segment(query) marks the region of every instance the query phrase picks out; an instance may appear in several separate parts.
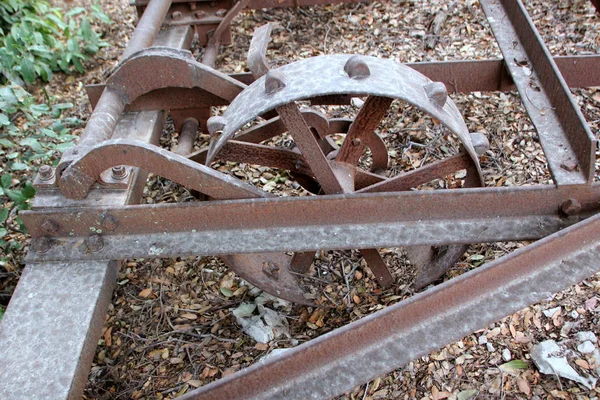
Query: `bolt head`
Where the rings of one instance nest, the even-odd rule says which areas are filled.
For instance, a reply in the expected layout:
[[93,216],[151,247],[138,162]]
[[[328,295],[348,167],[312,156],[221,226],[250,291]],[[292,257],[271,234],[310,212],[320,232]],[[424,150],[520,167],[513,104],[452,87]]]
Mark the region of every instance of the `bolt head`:
[[267,276],[272,279],[277,280],[279,280],[279,276],[280,270],[279,266],[271,262],[266,261],[263,264],[262,272]]
[[344,70],[350,78],[359,80],[364,79],[370,76],[370,70],[364,59],[356,54],[348,59],[344,66]]
[[50,235],[55,234],[58,232],[60,227],[58,223],[50,219],[45,219],[40,226],[41,230],[45,233]]
[[568,198],[561,206],[561,210],[567,215],[574,215],[578,214],[581,210],[582,209],[582,205],[577,200],[573,198]]
[[220,10],[216,11],[215,15],[219,17],[224,17],[227,13],[228,10],[226,9],[218,9]]
[[196,11],[194,14],[197,19],[202,19],[206,17],[206,12],[202,10],[198,10],[200,11]]
[[86,243],[87,250],[91,252],[96,252],[100,251],[104,247],[104,243],[103,239],[101,235],[92,235],[87,238]]
[[42,165],[39,169],[39,176],[42,181],[48,181],[50,180],[55,176],[54,169],[48,165]]
[[360,138],[356,138],[352,140],[351,144],[354,146],[359,146],[362,142]]
[[172,14],[172,19],[175,20],[181,20],[183,18],[183,14],[179,11],[174,11]]

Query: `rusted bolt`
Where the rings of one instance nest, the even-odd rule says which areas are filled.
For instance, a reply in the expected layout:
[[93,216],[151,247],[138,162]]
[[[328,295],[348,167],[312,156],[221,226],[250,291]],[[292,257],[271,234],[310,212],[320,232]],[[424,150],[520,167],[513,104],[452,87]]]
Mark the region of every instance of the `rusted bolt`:
[[352,140],[351,144],[354,146],[358,146],[362,143],[360,138],[356,138]]
[[60,227],[58,223],[50,219],[45,219],[40,226],[41,230],[45,233],[50,235],[55,234],[58,232]]
[[196,10],[197,6],[197,3],[195,2],[191,2],[190,1],[189,6],[192,11]]
[[119,226],[118,221],[115,217],[109,214],[106,214],[103,219],[101,225],[103,230],[109,231],[113,231]]
[[42,238],[37,238],[33,240],[32,245],[33,250],[39,253],[45,253],[49,251],[51,249],[52,245],[52,239],[48,237],[40,237]]
[[364,60],[360,56],[356,55],[349,58],[344,66],[344,70],[350,78],[359,80],[364,79],[370,76],[370,70],[368,66]]
[[183,14],[179,11],[174,11],[172,14],[172,19],[176,21],[181,20],[183,18]]
[[573,198],[568,198],[561,206],[561,210],[567,215],[573,215],[577,214],[581,211],[582,207],[582,206],[579,202],[579,201]]
[[211,137],[211,139],[222,132],[225,128],[227,120],[224,117],[220,116],[214,116],[210,118],[209,118],[207,122],[207,128]]
[[483,155],[488,149],[489,151],[489,142],[487,138],[483,133],[477,132],[472,132],[474,133],[470,133],[471,142],[476,152],[479,156]]
[[304,165],[304,164],[301,160],[297,160],[294,165],[294,166],[296,170],[300,170]]
[[206,17],[206,12],[202,10],[198,10],[200,11],[196,11],[194,14],[197,19],[202,19]]
[[39,176],[40,180],[44,181],[48,181],[54,178],[55,174],[53,168],[48,165],[42,165],[39,169]]
[[263,273],[269,277],[270,278],[275,280],[279,280],[279,276],[280,270],[279,266],[271,262],[267,261],[263,263],[263,267],[262,269]]
[[441,82],[430,82],[424,86],[424,91],[425,89],[426,94],[430,100],[440,107],[444,107],[448,96],[446,86]]
[[103,249],[104,245],[104,243],[103,239],[101,235],[92,235],[87,238],[86,243],[87,250],[91,252],[97,252]]
[[285,81],[285,77],[280,71],[276,70],[269,70],[266,75],[265,80],[265,89],[266,93],[270,95],[275,93],[283,89],[286,85]]
[[221,17],[225,16],[228,10],[226,9],[218,9],[220,10],[216,11],[215,15],[219,17]]
[[111,168],[111,177],[116,180],[123,180],[127,175],[127,169],[123,166],[116,166]]

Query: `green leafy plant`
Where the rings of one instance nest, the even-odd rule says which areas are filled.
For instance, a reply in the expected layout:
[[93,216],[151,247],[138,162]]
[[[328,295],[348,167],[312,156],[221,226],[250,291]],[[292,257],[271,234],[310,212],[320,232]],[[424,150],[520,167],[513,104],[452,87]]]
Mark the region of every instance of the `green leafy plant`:
[[63,16],[57,8],[52,8],[45,0],[9,0],[0,3],[0,71],[5,81],[16,82],[21,78],[27,83],[32,83],[38,76],[47,82],[52,78],[53,72],[61,71],[69,73],[73,68],[79,72],[84,73],[83,62],[91,55],[108,44],[92,28],[91,21],[110,22],[109,18],[96,6],[92,7],[92,12],[88,14],[86,9],[80,7],[71,9]]
[[[5,237],[8,233],[8,228],[7,224],[10,215],[13,210],[22,211],[30,208],[30,201],[35,195],[36,191],[34,187],[28,182],[13,189],[13,176],[9,174],[5,174],[0,177],[0,196],[5,196],[13,203],[10,207],[6,201],[5,206],[0,209],[0,248],[6,249],[9,244],[1,238]],[[25,227],[18,216],[16,220],[19,226],[19,230],[24,231]]]

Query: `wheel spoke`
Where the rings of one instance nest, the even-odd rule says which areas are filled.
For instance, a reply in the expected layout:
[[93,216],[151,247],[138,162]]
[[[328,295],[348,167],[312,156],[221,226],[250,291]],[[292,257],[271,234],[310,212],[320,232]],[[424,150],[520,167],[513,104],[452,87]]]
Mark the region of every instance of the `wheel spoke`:
[[354,166],[357,165],[366,148],[370,138],[374,134],[376,129],[381,121],[385,116],[389,107],[393,100],[387,97],[373,96],[369,96],[363,105],[348,132],[340,150],[337,161],[349,163]]
[[343,188],[338,179],[321,148],[317,140],[303,117],[296,104],[294,102],[278,107],[277,111],[299,149],[306,162],[325,193],[330,194],[338,194],[343,193]]

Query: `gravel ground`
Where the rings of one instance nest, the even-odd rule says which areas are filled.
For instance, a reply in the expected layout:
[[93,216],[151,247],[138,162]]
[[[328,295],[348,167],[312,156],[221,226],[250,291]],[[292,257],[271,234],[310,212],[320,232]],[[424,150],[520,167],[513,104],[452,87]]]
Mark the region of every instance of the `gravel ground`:
[[[123,264],[85,393],[86,399],[170,399],[248,366],[273,350],[297,345],[411,296],[413,273],[400,249],[384,249],[382,253],[395,274],[397,286],[383,292],[374,282],[373,276],[356,251],[321,251],[315,261],[312,278],[318,307],[298,306],[267,299],[266,305],[286,319],[290,333],[264,344],[256,342],[242,331],[231,311],[243,304],[256,302],[261,293],[233,275],[215,258],[189,258],[158,260],[130,260]],[[542,375],[530,359],[531,346],[547,339],[569,339],[582,330],[598,333],[600,276],[596,276],[508,317],[346,394],[343,399],[457,399],[486,398],[594,399],[599,392],[553,375]],[[275,23],[268,58],[275,66],[322,54],[357,53],[389,58],[402,62],[493,58],[501,56],[477,1],[458,1],[441,7],[449,14],[433,49],[428,49],[431,23],[441,8],[436,0],[392,1],[247,12],[237,18],[232,27],[234,46],[223,48],[217,64],[222,71],[244,72],[246,52],[254,29],[267,22]],[[504,186],[551,183],[536,133],[516,93],[481,93],[451,96],[460,109],[470,130],[486,132],[492,149],[481,159],[487,186]],[[389,175],[419,167],[457,152],[458,142],[430,119],[407,105],[395,103],[380,127],[393,159]],[[588,1],[525,2],[552,55],[593,54],[600,52],[600,19]],[[117,3],[103,0],[104,9],[116,23],[105,33],[112,46],[102,51],[83,78],[57,80],[46,90],[77,103],[76,115],[83,119],[90,115],[82,85],[102,81],[123,49],[135,21],[134,13],[125,0]],[[242,164],[222,163],[214,167],[281,195],[297,196],[308,195],[284,172]],[[473,246],[444,279],[449,279],[528,244],[509,242]],[[143,200],[148,203],[193,200],[187,190],[161,178],[150,177]],[[599,136],[600,112],[600,91],[592,88],[572,91],[595,135]],[[426,185],[422,189],[459,187],[465,175],[458,175]],[[597,376],[592,360],[583,356],[575,361],[579,372]],[[168,127],[161,142],[167,148],[175,147],[178,134]],[[358,111],[353,106],[327,108],[330,114],[350,116]],[[522,368],[509,368],[507,361],[523,360]],[[207,140],[203,134],[196,144],[200,148]],[[290,139],[284,136],[275,141],[284,144]]]

